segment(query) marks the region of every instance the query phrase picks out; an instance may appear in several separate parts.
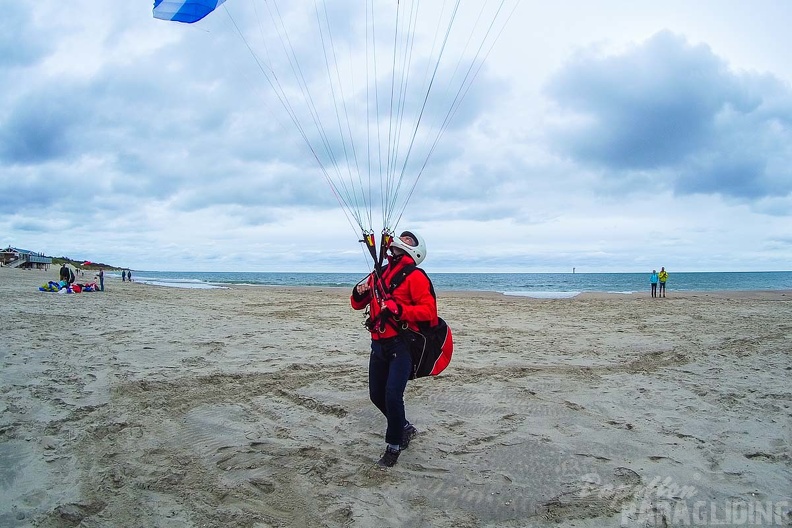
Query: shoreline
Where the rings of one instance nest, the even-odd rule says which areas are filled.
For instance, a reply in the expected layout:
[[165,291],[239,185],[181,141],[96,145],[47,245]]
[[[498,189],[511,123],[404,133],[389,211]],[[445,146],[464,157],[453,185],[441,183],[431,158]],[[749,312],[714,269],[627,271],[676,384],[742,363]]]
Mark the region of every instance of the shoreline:
[[[525,300],[534,302],[571,300],[651,298],[649,291],[616,292],[598,291],[571,291],[533,292],[481,290],[437,289],[439,295],[459,296],[472,298],[481,297],[496,297]],[[728,300],[733,299],[783,300],[792,299],[792,289],[678,290],[670,288],[666,298],[656,298],[656,300],[707,298]],[[205,283],[209,286],[178,286],[170,284],[152,283],[157,281],[147,280],[134,280],[135,284],[167,289],[194,290],[268,288],[290,291],[312,290],[319,291],[339,291],[348,292],[351,286],[287,285],[227,283]],[[37,273],[42,281],[57,280],[57,270],[22,270],[0,267],[0,278],[5,274],[11,277],[25,277]],[[105,272],[105,283],[121,282],[119,278]],[[93,282],[93,271],[89,278],[86,274],[79,282]]]

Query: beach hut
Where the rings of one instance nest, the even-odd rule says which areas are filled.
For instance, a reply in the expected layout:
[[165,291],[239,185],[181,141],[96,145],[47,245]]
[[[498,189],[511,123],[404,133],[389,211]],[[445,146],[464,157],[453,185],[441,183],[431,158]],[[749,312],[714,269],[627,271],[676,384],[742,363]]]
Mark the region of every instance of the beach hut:
[[30,269],[48,269],[52,262],[51,257],[44,256],[43,253],[39,253],[27,250],[16,248],[9,246],[0,252],[0,264],[13,268]]

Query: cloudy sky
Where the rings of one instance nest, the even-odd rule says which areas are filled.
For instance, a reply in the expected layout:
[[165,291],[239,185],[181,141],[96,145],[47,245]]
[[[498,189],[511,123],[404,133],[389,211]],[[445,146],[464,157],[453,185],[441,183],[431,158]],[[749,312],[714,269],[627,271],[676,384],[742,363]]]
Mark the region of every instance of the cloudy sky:
[[[434,135],[419,135],[397,199],[408,200],[395,229],[416,229],[428,240],[428,271],[641,272],[664,266],[671,271],[791,270],[792,264],[792,40],[792,1],[669,1],[533,2],[521,1],[422,171]],[[270,82],[280,60],[257,52],[265,67],[257,67],[243,35],[264,19],[264,0],[233,0],[195,26],[152,19],[151,1],[83,0],[39,0],[35,2],[4,2],[0,25],[0,244],[144,270],[225,271],[364,271],[370,266],[359,242],[359,227],[328,184],[335,176],[320,169],[302,137],[316,146],[316,133],[296,127],[276,97],[282,93],[301,117],[308,108],[284,76],[279,91]],[[318,113],[331,97],[353,116],[365,116],[367,85],[388,89],[382,73],[393,65],[379,61],[377,83],[366,82],[366,70],[339,69],[336,77],[352,80],[343,93],[331,83],[325,91],[316,88],[326,63],[309,50],[313,2],[290,1],[284,15],[302,76],[315,94]],[[329,15],[339,56],[361,55],[363,48],[352,43],[366,28],[364,2],[336,0]],[[327,127],[330,146],[352,150],[345,137],[355,137],[360,172],[368,174],[364,130],[373,139],[376,127],[356,117]],[[417,23],[413,70],[426,71],[432,25]],[[428,101],[423,122],[443,122],[444,102]],[[452,77],[453,63],[437,69],[437,87]],[[375,231],[382,229],[379,200],[372,200]],[[409,118],[400,136],[410,137]],[[470,52],[457,40],[460,57]]]

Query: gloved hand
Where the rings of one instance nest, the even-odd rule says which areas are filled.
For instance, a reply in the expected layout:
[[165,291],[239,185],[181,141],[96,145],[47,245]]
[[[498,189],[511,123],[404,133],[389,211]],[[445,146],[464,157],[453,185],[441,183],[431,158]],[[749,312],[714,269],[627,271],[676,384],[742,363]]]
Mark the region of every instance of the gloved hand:
[[383,311],[388,310],[398,318],[402,312],[402,307],[391,298],[382,302],[381,307]]

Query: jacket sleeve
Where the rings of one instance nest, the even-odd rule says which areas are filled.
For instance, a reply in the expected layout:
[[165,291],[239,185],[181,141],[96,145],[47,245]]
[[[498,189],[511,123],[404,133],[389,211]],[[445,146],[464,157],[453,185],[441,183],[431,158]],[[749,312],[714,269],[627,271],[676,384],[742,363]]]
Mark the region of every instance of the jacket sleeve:
[[369,290],[362,294],[358,294],[356,287],[357,285],[353,287],[352,291],[351,300],[351,305],[353,309],[358,310],[364,309],[371,301],[371,294],[372,280],[370,275],[367,279],[370,287]]
[[437,323],[437,312],[436,301],[430,290],[430,283],[428,278],[419,271],[411,273],[406,279],[404,286],[396,290],[396,293],[401,293],[405,291],[406,295],[394,295],[395,299],[400,305],[402,309],[400,320],[410,323],[414,323],[426,321],[433,325]]

